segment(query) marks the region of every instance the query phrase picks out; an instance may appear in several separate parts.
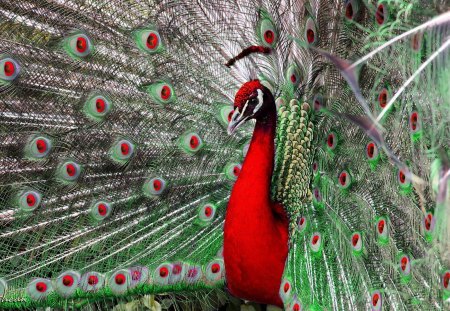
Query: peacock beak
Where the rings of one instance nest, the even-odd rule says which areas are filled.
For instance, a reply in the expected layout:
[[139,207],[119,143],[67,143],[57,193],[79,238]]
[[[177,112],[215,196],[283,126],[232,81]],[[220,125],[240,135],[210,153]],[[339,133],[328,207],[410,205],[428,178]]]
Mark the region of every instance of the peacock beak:
[[250,117],[246,116],[245,116],[239,112],[239,108],[237,107],[234,111],[234,112],[228,125],[227,131],[230,136],[241,124],[242,124]]

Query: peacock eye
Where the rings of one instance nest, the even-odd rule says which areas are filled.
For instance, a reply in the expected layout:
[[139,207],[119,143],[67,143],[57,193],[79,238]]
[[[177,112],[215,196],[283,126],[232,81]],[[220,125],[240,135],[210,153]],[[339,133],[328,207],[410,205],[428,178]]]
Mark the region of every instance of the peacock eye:
[[305,38],[306,42],[310,45],[316,45],[318,41],[318,34],[316,29],[316,25],[314,21],[311,17],[309,17],[306,22],[305,29]]
[[216,282],[222,279],[224,271],[224,263],[222,259],[215,259],[209,263],[205,269],[205,275],[206,279],[210,282]]
[[387,3],[385,3],[385,0],[383,0],[378,2],[376,13],[375,15],[377,24],[380,25],[384,25],[388,20],[389,16],[389,12]]
[[90,39],[86,34],[82,33],[76,33],[64,39],[64,47],[66,51],[71,57],[78,58],[83,58],[92,53],[93,47],[92,43]]
[[[272,21],[268,16],[264,16],[260,21],[259,32],[260,39],[263,45],[269,47],[274,47],[276,44],[278,39],[278,35],[274,25]],[[264,15],[266,15],[265,12]]]
[[118,141],[114,144],[113,145],[110,150],[111,158],[115,161],[121,163],[123,163],[130,159],[134,154],[135,150],[135,145],[131,142],[127,140],[123,139]]
[[105,280],[105,277],[101,274],[97,272],[91,271],[93,272],[88,272],[84,274],[81,278],[80,283],[80,287],[83,291],[90,292],[94,292],[102,288],[104,284]]
[[287,310],[294,311],[302,311],[302,305],[298,299],[297,297],[294,297],[292,301],[290,302],[288,307]]
[[0,79],[4,81],[4,82],[8,82],[12,81],[19,75],[21,68],[17,61],[9,57],[4,57],[0,59]]
[[313,197],[315,201],[316,202],[320,203],[322,200],[322,196],[319,188],[318,187],[314,187],[316,188],[313,188]]
[[179,140],[179,145],[180,149],[191,155],[196,153],[197,152],[202,148],[204,144],[201,138],[197,133],[193,132],[189,132],[182,135]]
[[24,210],[25,211],[32,211],[36,209],[40,204],[41,200],[41,194],[38,192],[34,190],[27,190],[19,193],[18,198],[19,205],[20,209]]
[[447,270],[442,276],[442,285],[444,289],[448,291],[449,289],[450,291],[450,270]]
[[401,255],[399,258],[399,263],[398,261],[399,266],[399,270],[402,275],[402,276],[406,277],[410,275],[411,269],[411,264],[409,256],[405,255]]
[[31,299],[36,300],[41,300],[47,297],[53,290],[52,282],[50,280],[41,278],[36,278],[29,283],[26,289],[27,292]]
[[434,216],[430,211],[424,218],[423,223],[424,228],[426,233],[432,233],[434,229],[436,220]]
[[143,266],[136,266],[129,268],[129,270],[131,279],[130,283],[130,287],[132,288],[139,284],[144,283],[148,280],[149,276],[149,271],[147,267]]
[[360,1],[358,0],[346,0],[344,8],[345,10],[345,17],[349,20],[354,20],[359,16],[360,10]]
[[30,158],[35,159],[40,159],[45,157],[50,153],[52,146],[52,141],[48,138],[44,136],[39,135],[37,136],[34,135],[29,138],[27,145],[25,147],[25,155]]
[[409,124],[411,133],[414,134],[420,131],[421,127],[421,124],[418,112],[415,111],[411,113],[409,117]]
[[314,161],[312,164],[312,169],[314,174],[317,174],[319,171],[319,165],[317,161]]
[[84,106],[84,111],[87,116],[95,120],[99,120],[101,119],[109,113],[112,108],[112,104],[111,103],[105,96],[99,95],[95,95],[87,100]]
[[58,172],[58,176],[61,181],[68,182],[73,182],[77,180],[80,175],[81,171],[81,166],[75,162],[73,161],[66,161],[59,166]]
[[382,310],[382,297],[380,291],[376,290],[371,293],[371,307],[373,311],[378,311]]
[[165,179],[161,177],[153,177],[146,180],[143,186],[143,191],[146,195],[151,197],[160,195],[163,193],[167,186]]
[[353,252],[357,254],[361,253],[363,248],[362,237],[360,232],[354,232],[352,235],[351,240],[351,244]]
[[296,87],[299,85],[301,81],[300,72],[297,66],[298,65],[293,64],[289,66],[287,71],[286,74],[286,81],[288,81],[288,83],[294,87]]
[[216,208],[215,205],[208,203],[203,205],[198,209],[198,216],[200,220],[203,224],[207,224],[211,222],[214,218],[216,212]]
[[409,172],[408,168],[404,167],[404,168],[399,169],[397,173],[397,179],[401,188],[404,189],[406,189],[410,187],[411,183],[411,176],[410,178],[411,173]]
[[388,242],[389,232],[389,230],[387,218],[383,217],[381,217],[377,219],[376,224],[376,231],[379,242],[383,244]]
[[291,282],[287,279],[283,279],[281,283],[281,285],[279,291],[280,298],[281,298],[283,302],[289,301],[292,293],[292,287]]
[[231,120],[231,118],[233,114],[234,111],[232,106],[228,105],[223,105],[225,106],[221,106],[219,110],[219,115],[218,119],[221,124],[226,128]]
[[161,104],[165,104],[174,102],[176,98],[173,88],[169,83],[163,81],[159,81],[147,86],[146,89],[147,92],[156,103]]
[[186,271],[185,279],[187,283],[191,284],[195,283],[202,278],[202,271],[200,266],[194,265],[189,265]]
[[170,277],[172,272],[172,265],[169,263],[161,263],[155,270],[153,276],[153,281],[157,284],[161,285],[165,285],[169,284]]
[[315,232],[311,235],[310,242],[310,246],[311,250],[315,253],[319,252],[321,250],[322,242],[322,238],[320,233],[319,232]]
[[112,208],[111,204],[108,202],[102,201],[98,201],[91,206],[91,211],[90,209],[91,214],[94,219],[99,221],[103,220],[109,216],[111,214]]
[[299,232],[303,232],[306,229],[307,225],[307,220],[305,216],[303,216],[298,219],[298,228]]
[[384,109],[389,101],[390,99],[390,91],[388,88],[384,88],[379,92],[378,99],[378,104],[380,109]]
[[342,170],[344,171],[341,171],[338,177],[338,183],[339,187],[343,189],[347,189],[350,187],[352,180],[351,176],[347,170]]
[[226,165],[225,168],[224,173],[225,171],[225,176],[230,180],[236,180],[239,175],[241,171],[242,165],[238,163],[230,163]]
[[411,47],[414,52],[419,52],[421,49],[423,42],[422,44],[423,38],[423,33],[421,32],[416,32],[411,38]]
[[369,161],[370,160],[375,160],[377,159],[379,155],[378,148],[376,145],[373,141],[370,141],[366,146],[366,155]]
[[117,271],[113,273],[112,273],[107,282],[107,283],[109,287],[113,293],[119,295],[125,293],[128,289],[131,283],[131,278],[130,271],[126,269],[121,269]]
[[327,147],[329,150],[333,150],[336,149],[338,142],[337,134],[334,132],[330,132],[327,137],[326,142]]
[[162,42],[161,37],[159,33],[156,29],[152,28],[143,29],[139,30],[134,33],[134,38],[137,45],[139,49],[150,54],[161,53],[164,49]]
[[323,98],[322,94],[318,93],[314,96],[313,101],[313,107],[314,111],[318,112],[319,111],[323,108],[325,107],[325,102]]
[[75,292],[78,287],[79,282],[81,277],[79,273],[75,271],[71,270],[64,272],[57,277],[54,283],[55,291],[60,295],[66,298],[72,296]]

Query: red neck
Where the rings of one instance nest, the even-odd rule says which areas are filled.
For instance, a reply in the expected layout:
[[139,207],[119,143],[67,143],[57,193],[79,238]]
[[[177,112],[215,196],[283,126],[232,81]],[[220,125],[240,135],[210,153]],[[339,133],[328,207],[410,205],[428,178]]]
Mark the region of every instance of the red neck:
[[227,286],[232,294],[241,298],[258,302],[282,306],[278,293],[288,251],[288,221],[281,205],[272,202],[270,197],[271,181],[273,172],[275,151],[274,141],[276,128],[276,108],[272,96],[271,99],[270,105],[262,118],[257,121],[249,149],[241,171],[232,191],[226,214],[224,233],[224,255]]

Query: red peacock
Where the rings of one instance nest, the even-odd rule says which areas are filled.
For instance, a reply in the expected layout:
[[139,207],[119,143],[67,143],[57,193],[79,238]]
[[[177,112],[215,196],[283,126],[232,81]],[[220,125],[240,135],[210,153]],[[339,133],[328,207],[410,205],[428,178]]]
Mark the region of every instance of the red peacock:
[[355,0],[135,1],[80,1],[4,0],[0,5],[0,177],[0,308],[78,307],[90,301],[125,300],[145,294],[224,288],[241,299],[282,306],[289,310],[424,310],[445,309],[450,295],[449,165],[450,116],[450,4],[445,0]]

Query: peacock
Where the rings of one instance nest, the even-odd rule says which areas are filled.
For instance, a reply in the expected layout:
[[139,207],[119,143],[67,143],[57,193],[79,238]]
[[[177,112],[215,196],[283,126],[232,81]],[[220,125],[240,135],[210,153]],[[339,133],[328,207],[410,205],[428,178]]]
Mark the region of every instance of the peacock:
[[183,0],[120,1],[116,0],[1,0],[0,11],[0,309],[33,309],[43,307],[77,309],[92,302],[99,304],[112,299],[124,301],[144,295],[166,293],[191,293],[224,289],[240,299],[282,307],[288,310],[448,310],[450,303],[450,4],[447,0]]

